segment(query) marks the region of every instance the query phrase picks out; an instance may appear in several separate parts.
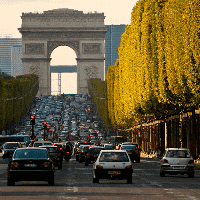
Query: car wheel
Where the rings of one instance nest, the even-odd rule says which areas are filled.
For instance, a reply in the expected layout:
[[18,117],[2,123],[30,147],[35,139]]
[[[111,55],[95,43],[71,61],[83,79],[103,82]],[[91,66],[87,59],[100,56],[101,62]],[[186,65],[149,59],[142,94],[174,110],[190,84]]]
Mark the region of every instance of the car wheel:
[[88,162],[85,161],[85,166],[88,166]]
[[93,176],[93,183],[99,183],[99,179],[98,178],[94,178]]
[[69,161],[69,158],[67,157],[64,158],[66,159],[64,160]]
[[136,163],[139,163],[140,162],[140,158],[139,156],[136,160]]
[[132,174],[131,177],[127,178],[127,184],[132,184]]
[[82,159],[80,157],[79,159],[79,163],[82,163]]
[[190,172],[189,174],[188,172],[188,177],[190,178],[194,178],[194,172]]
[[7,181],[7,185],[9,186],[13,186],[15,183],[15,181],[10,178],[8,178]]
[[76,154],[76,161],[80,160],[79,159],[79,158]]
[[62,162],[58,167],[59,170],[62,169]]
[[54,174],[49,178],[48,183],[49,186],[53,186],[55,184],[54,179]]
[[165,177],[165,173],[160,171],[160,177]]

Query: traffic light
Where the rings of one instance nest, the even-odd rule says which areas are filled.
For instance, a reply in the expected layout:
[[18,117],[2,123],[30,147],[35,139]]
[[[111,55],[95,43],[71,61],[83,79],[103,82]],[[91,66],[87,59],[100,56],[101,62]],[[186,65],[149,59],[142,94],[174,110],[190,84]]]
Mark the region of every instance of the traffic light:
[[45,122],[43,122],[43,129],[46,130],[47,130],[47,123]]
[[31,116],[31,125],[35,125],[35,116]]

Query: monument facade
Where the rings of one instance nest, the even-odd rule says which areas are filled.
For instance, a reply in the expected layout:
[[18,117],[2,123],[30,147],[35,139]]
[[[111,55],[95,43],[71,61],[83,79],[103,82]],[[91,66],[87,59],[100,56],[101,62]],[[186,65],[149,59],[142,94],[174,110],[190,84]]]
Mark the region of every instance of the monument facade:
[[61,46],[69,46],[75,51],[77,58],[77,93],[79,94],[87,92],[87,80],[90,78],[99,78],[104,81],[105,68],[104,70],[105,50],[105,34],[107,30],[105,27],[104,22],[105,17],[103,13],[88,13],[86,14],[81,11],[66,9],[59,9],[55,10],[44,11],[43,13],[22,13],[22,26],[18,29],[22,35],[22,54],[23,74],[27,74],[34,73],[39,75],[39,91],[37,95],[51,95],[50,84],[50,68],[51,54],[56,47]]

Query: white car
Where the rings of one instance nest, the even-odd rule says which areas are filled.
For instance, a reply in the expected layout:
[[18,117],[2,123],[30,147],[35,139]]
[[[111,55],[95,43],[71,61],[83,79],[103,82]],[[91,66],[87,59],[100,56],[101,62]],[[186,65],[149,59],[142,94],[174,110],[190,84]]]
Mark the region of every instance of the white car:
[[127,179],[127,183],[132,183],[132,175],[133,171],[132,167],[132,163],[128,154],[125,150],[101,150],[101,151],[96,161],[93,165],[93,183],[99,183],[99,179]]
[[160,176],[164,178],[165,174],[187,174],[188,176],[189,177],[194,178],[194,161],[188,149],[184,148],[167,148],[164,154],[164,157],[161,159],[160,164]]

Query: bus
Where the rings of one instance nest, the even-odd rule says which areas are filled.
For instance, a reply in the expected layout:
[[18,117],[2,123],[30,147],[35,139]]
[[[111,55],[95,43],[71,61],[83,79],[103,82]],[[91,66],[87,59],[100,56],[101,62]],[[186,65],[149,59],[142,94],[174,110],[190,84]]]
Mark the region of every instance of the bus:
[[128,137],[126,136],[112,136],[109,138],[110,142],[111,143],[115,145],[123,142],[128,142]]
[[28,141],[30,140],[30,136],[28,135],[5,135],[7,136],[0,135],[0,146],[1,146],[6,142],[23,142],[23,143]]

